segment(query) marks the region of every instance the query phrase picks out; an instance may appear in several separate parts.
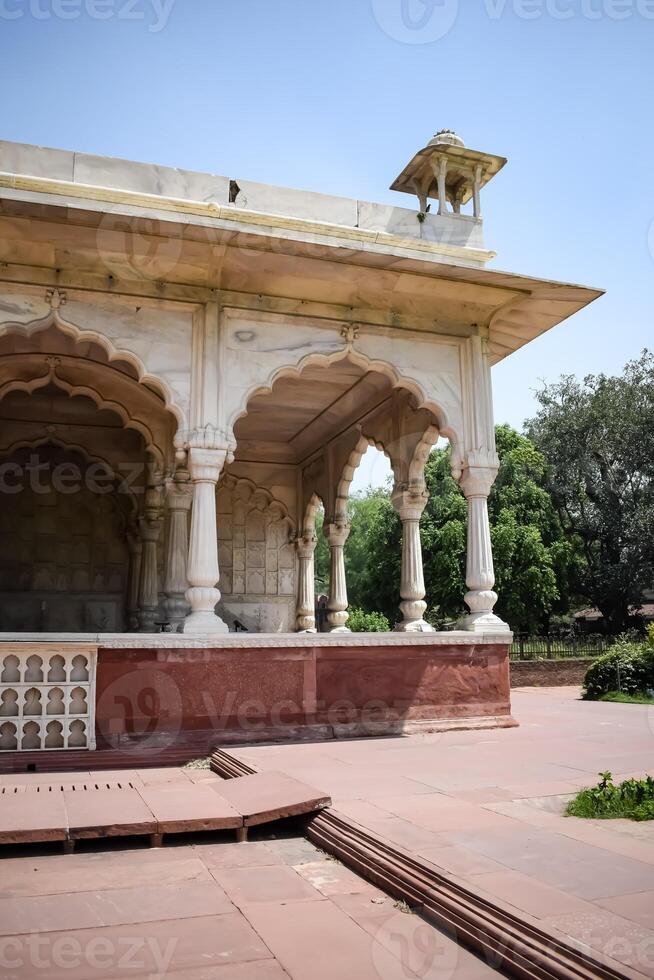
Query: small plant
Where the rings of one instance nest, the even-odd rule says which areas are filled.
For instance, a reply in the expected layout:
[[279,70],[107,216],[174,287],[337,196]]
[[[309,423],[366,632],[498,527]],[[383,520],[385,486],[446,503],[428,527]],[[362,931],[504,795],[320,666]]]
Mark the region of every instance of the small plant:
[[627,779],[617,786],[613,783],[611,771],[599,773],[600,781],[595,787],[581,790],[567,806],[566,815],[586,818],[605,819],[626,818],[638,821],[654,819],[654,778],[648,775],[641,779]]
[[347,625],[352,632],[386,632],[390,631],[390,624],[388,620],[382,613],[376,612],[366,612],[362,609],[354,607],[350,610]]
[[426,213],[421,211],[417,213],[417,218],[418,222],[422,224],[426,219]]

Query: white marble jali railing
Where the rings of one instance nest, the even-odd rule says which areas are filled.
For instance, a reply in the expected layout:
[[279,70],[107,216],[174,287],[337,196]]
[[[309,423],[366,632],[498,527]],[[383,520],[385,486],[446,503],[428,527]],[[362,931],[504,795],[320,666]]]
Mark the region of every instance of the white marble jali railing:
[[0,752],[66,749],[95,749],[95,686],[97,647],[83,644],[26,643],[0,643]]

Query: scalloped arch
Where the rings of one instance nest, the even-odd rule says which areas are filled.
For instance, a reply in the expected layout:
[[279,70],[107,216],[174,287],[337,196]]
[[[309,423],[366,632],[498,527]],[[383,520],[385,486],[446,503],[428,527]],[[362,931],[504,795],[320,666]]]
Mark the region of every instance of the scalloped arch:
[[155,375],[149,373],[139,356],[124,348],[117,348],[108,337],[96,331],[84,330],[61,316],[57,310],[51,310],[46,316],[24,323],[12,321],[0,325],[0,336],[18,334],[28,337],[54,326],[73,339],[75,344],[90,342],[98,344],[106,353],[109,363],[119,360],[129,363],[137,373],[138,383],[156,390],[164,403],[165,408],[173,414],[180,430],[186,426],[185,414],[176,401],[167,382]]
[[121,420],[125,428],[132,429],[138,432],[146,443],[146,448],[155,458],[159,465],[163,466],[165,462],[163,450],[156,444],[154,434],[148,425],[142,420],[131,416],[124,405],[112,400],[106,400],[98,390],[87,385],[72,385],[56,374],[56,368],[51,367],[47,373],[30,380],[11,380],[0,387],[0,402],[13,391],[21,391],[31,395],[36,391],[50,384],[65,392],[70,399],[79,396],[90,398],[100,410],[108,410],[114,412]]
[[390,460],[390,456],[381,442],[376,441],[373,437],[367,436],[362,432],[356,445],[350,454],[343,468],[338,482],[335,506],[335,518],[345,518],[347,514],[347,506],[349,495],[349,490],[357,468],[368,448],[372,446],[380,451]]
[[280,520],[286,520],[293,529],[294,523],[285,504],[274,496],[268,489],[257,484],[248,478],[244,477],[238,477],[228,473],[224,473],[221,477],[216,486],[216,494],[222,489],[227,489],[233,492],[240,487],[247,489],[249,493],[248,500],[258,494],[265,500],[265,509],[269,509],[273,507],[279,508],[280,512]]
[[314,492],[309,499],[304,509],[302,527],[302,531],[305,535],[308,532],[315,533],[316,512],[322,507],[324,511],[324,504],[320,496]]
[[430,426],[425,432],[415,449],[412,459],[409,466],[409,485],[424,485],[424,470],[427,459],[433,447],[439,438],[440,432],[436,426]]
[[[88,464],[99,463],[105,465],[113,473],[113,468],[109,462],[101,456],[89,453],[85,447],[75,443],[67,443],[53,435],[45,435],[31,440],[27,439],[20,439],[4,447],[0,447],[0,459],[24,448],[37,448],[43,445],[53,445],[65,451],[74,452],[82,456]],[[131,487],[126,485],[126,490],[122,492],[129,503],[132,516],[137,516],[139,507],[136,495]]]
[[441,434],[448,438],[454,448],[459,446],[459,438],[451,423],[443,406],[428,397],[418,382],[401,374],[389,362],[379,359],[370,359],[364,354],[353,349],[345,349],[330,355],[311,353],[302,358],[297,364],[285,365],[276,368],[271,373],[265,383],[253,385],[244,399],[244,408],[236,410],[229,419],[228,430],[234,440],[234,428],[238,421],[247,415],[249,402],[256,396],[272,394],[275,383],[283,377],[299,377],[305,368],[315,366],[327,368],[340,360],[349,360],[367,371],[375,371],[388,377],[394,387],[404,388],[415,395],[419,408],[429,409],[435,417]]

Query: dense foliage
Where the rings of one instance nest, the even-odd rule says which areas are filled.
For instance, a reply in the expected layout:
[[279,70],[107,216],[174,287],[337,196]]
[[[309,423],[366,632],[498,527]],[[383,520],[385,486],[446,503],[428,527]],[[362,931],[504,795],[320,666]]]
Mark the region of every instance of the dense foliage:
[[588,699],[597,699],[612,692],[621,692],[632,695],[639,694],[649,696],[654,687],[654,646],[619,638],[610,651],[593,662],[587,670],[584,681],[584,697]]
[[530,437],[547,460],[546,483],[567,538],[580,557],[570,568],[572,590],[601,611],[614,635],[624,631],[633,621],[633,613],[641,603],[644,590],[651,589],[654,581],[654,411],[654,356],[645,350],[639,360],[628,363],[620,376],[591,375],[581,381],[569,375],[552,385],[544,385],[538,394],[540,412],[527,426]]
[[616,786],[613,782],[611,772],[599,773],[601,779],[596,787],[582,790],[568,805],[566,812],[570,816],[600,819],[626,818],[640,821],[654,819],[654,778],[647,776],[641,780],[629,779]]

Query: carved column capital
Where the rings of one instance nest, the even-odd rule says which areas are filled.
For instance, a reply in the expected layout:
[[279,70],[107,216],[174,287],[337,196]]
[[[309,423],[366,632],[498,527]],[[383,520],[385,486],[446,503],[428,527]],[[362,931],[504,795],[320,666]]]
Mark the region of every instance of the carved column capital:
[[227,458],[228,451],[226,447],[209,449],[196,447],[190,447],[188,456],[189,472],[193,483],[217,483]]
[[166,505],[169,511],[190,511],[193,498],[193,483],[189,480],[182,480],[172,479],[167,482],[166,487]]
[[487,498],[491,488],[496,478],[498,469],[498,464],[489,462],[484,465],[477,465],[468,463],[464,466],[459,481],[462,489],[465,495],[468,499],[475,497],[482,497]]
[[159,537],[162,521],[161,517],[158,513],[156,516],[147,515],[139,520],[140,535],[143,543],[156,543]]
[[349,536],[351,528],[350,524],[339,522],[332,522],[323,524],[323,532],[331,548],[339,547],[343,548]]
[[317,537],[314,533],[298,536],[295,540],[296,549],[299,558],[308,560],[312,558],[317,544]]
[[404,485],[394,487],[391,499],[394,507],[398,513],[402,521],[411,520],[419,521],[428,501],[429,496],[425,487],[409,487]]

